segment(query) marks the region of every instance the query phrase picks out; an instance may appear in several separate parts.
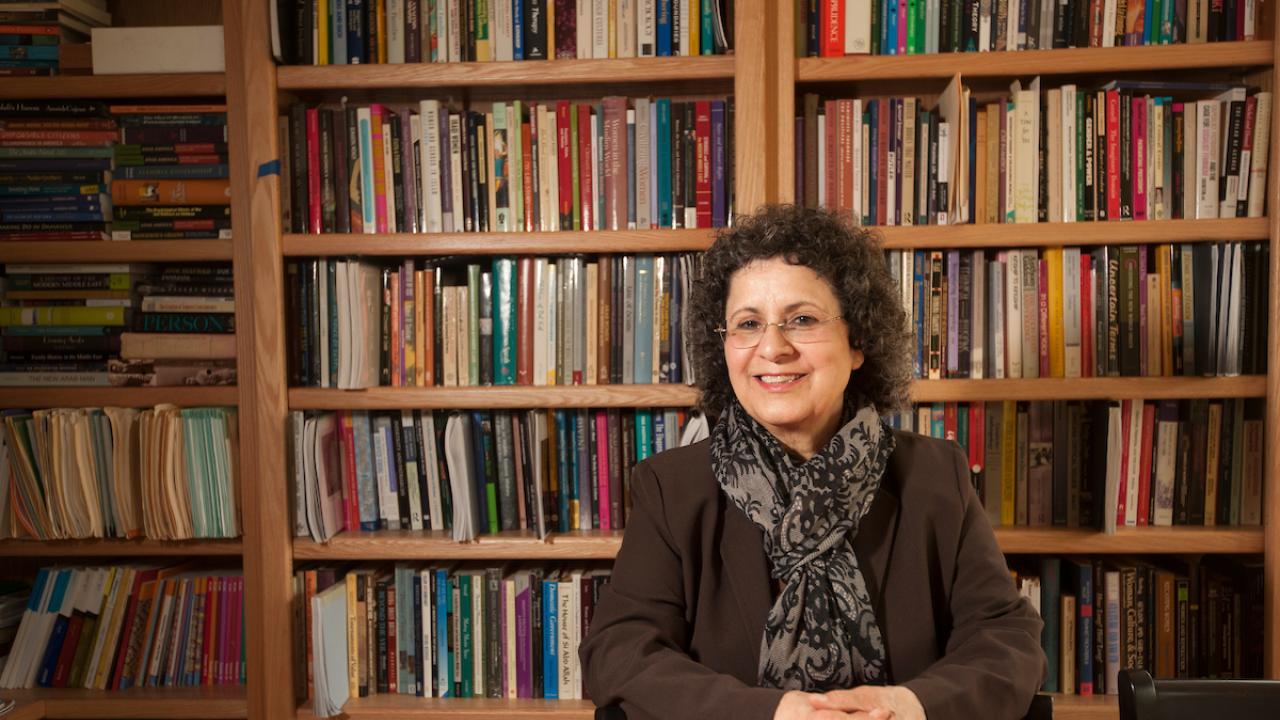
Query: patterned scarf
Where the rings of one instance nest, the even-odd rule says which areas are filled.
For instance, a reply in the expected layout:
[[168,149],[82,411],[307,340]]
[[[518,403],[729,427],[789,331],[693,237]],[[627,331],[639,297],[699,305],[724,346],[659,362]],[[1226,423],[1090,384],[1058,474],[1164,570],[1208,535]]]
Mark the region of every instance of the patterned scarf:
[[762,530],[773,577],[784,585],[768,616],[760,650],[759,685],[816,692],[885,682],[885,647],[865,580],[851,543],[874,498],[895,443],[892,435],[871,405],[857,407],[847,401],[843,417],[850,418],[820,453],[798,464],[778,441],[734,400],[711,433],[711,461],[719,484],[731,500]]

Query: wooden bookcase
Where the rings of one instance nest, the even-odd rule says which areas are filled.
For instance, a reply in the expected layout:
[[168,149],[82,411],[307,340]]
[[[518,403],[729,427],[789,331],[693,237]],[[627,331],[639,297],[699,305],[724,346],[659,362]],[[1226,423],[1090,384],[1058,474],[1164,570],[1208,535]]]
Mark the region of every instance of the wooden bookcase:
[[[0,98],[227,97],[235,238],[229,242],[86,243],[56,246],[0,245],[0,262],[234,260],[237,303],[239,387],[231,388],[12,390],[0,392],[0,407],[117,404],[238,405],[244,537],[238,541],[164,543],[152,541],[0,542],[0,558],[82,557],[91,562],[151,556],[239,556],[244,566],[248,686],[241,688],[92,693],[85,691],[22,691],[23,717],[130,718],[314,718],[294,697],[293,616],[294,562],[384,560],[609,560],[621,545],[621,532],[589,531],[553,535],[546,543],[520,532],[486,536],[471,544],[454,544],[445,534],[402,531],[344,533],[325,545],[292,537],[291,479],[286,470],[288,411],[298,409],[487,408],[689,406],[695,393],[679,386],[609,386],[533,388],[376,388],[359,391],[288,388],[285,364],[285,258],[336,255],[424,256],[457,253],[672,252],[706,249],[713,233],[703,230],[509,234],[294,235],[282,233],[276,116],[294,98],[414,98],[453,90],[470,98],[600,96],[609,93],[733,93],[736,98],[736,200],[744,211],[766,202],[792,201],[795,98],[812,87],[831,92],[859,84],[926,94],[951,77],[988,78],[1250,69],[1266,73],[1276,66],[1276,12],[1262,3],[1265,40],[1217,45],[826,59],[794,58],[791,2],[736,0],[735,55],[723,57],[417,65],[277,67],[270,58],[269,0],[222,0],[227,62],[226,74],[0,80]],[[918,401],[1228,397],[1267,397],[1267,441],[1264,528],[1122,528],[1114,537],[1075,528],[999,528],[996,537],[1008,553],[1262,553],[1266,564],[1266,673],[1280,678],[1280,452],[1280,333],[1271,333],[1267,377],[917,381],[911,390]],[[1218,240],[1268,240],[1280,238],[1280,198],[1275,139],[1280,127],[1280,94],[1275,94],[1267,218],[1119,223],[884,228],[887,248],[1027,247]],[[504,717],[591,718],[589,701],[426,699],[387,695],[350,701],[350,718]],[[1114,697],[1056,697],[1058,718],[1116,718]],[[1272,252],[1270,313],[1280,315],[1280,257]],[[132,11],[160,0],[120,1]]]

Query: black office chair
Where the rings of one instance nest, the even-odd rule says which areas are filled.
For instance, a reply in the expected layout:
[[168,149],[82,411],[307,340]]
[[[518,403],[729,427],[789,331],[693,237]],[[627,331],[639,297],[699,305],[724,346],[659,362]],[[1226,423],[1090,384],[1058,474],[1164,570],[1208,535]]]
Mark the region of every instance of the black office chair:
[[1270,720],[1276,717],[1280,702],[1280,681],[1258,680],[1154,680],[1146,670],[1125,670],[1120,672],[1118,681],[1120,720],[1202,720],[1206,718],[1229,717],[1233,720]]
[[[1048,695],[1036,694],[1033,699],[1024,720],[1052,720],[1053,712],[1053,706],[1052,697]],[[626,720],[626,715],[619,705],[615,704],[596,708],[594,716],[595,720]]]

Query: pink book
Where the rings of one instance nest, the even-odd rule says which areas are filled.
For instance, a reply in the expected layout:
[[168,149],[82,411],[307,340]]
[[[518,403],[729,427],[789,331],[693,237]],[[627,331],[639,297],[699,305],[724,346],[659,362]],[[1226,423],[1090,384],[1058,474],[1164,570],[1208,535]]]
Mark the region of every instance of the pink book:
[[344,524],[346,530],[359,531],[358,492],[355,456],[355,446],[352,416],[350,411],[339,411],[338,418],[340,431],[339,436],[343,461],[342,469],[344,482]]
[[1147,174],[1147,106],[1145,97],[1133,97],[1131,101],[1132,165],[1132,180],[1133,220],[1145,220],[1147,216],[1146,180]]
[[320,145],[318,114],[318,108],[308,108],[306,112],[307,158],[308,204],[308,230],[314,234],[322,233],[322,207]]
[[898,33],[896,42],[897,52],[898,55],[906,55],[910,51],[907,40],[910,21],[909,3],[908,0],[898,0],[899,4],[898,11],[898,22],[897,27]]
[[376,232],[381,233],[389,232],[387,194],[390,189],[386,187],[384,145],[389,139],[385,137],[383,130],[384,116],[385,112],[382,104],[374,103],[370,105],[373,161],[373,178]]
[[1093,302],[1092,257],[1087,253],[1081,253],[1081,268],[1080,277],[1081,281],[1080,298],[1081,324],[1081,377],[1092,377],[1096,368],[1094,345]]
[[1131,450],[1128,440],[1133,400],[1121,400],[1121,430],[1120,439],[1121,447],[1119,480],[1117,485],[1116,526],[1123,527],[1125,523],[1128,472],[1127,471],[1129,454]]
[[1049,329],[1047,296],[1048,290],[1048,269],[1046,260],[1040,259],[1038,263],[1039,270],[1038,293],[1038,329],[1039,377],[1044,378],[1050,377],[1049,364]]
[[597,474],[599,527],[602,531],[612,529],[610,510],[609,475],[609,451],[607,413],[603,410],[596,410],[594,419],[596,427],[597,447]]

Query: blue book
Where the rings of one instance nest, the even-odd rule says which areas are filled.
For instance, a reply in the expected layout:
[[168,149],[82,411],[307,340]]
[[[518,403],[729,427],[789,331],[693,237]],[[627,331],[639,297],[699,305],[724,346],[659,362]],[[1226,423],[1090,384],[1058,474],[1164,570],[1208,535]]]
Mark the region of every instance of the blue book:
[[727,223],[727,198],[726,167],[729,160],[727,156],[725,101],[714,99],[711,103],[711,150],[712,176],[711,180],[712,198],[712,227],[724,227]]
[[672,16],[672,10],[673,0],[656,0],[656,38],[657,56],[664,57],[673,55]]
[[665,444],[666,436],[666,426],[665,413],[659,410],[652,414],[653,436],[653,450],[654,454],[660,453],[667,449]]
[[1153,28],[1159,20],[1160,9],[1155,0],[1145,0],[1145,5],[1143,15],[1143,20],[1142,37],[1134,44],[1149,45],[1153,45],[1153,36],[1158,38],[1158,31],[1153,34]]
[[566,532],[570,529],[569,518],[569,476],[570,471],[569,448],[569,436],[566,417],[566,411],[562,410],[555,411],[556,456],[557,477],[558,481],[557,492],[557,502],[559,513],[559,528],[561,532]]
[[1094,689],[1093,647],[1095,610],[1094,605],[1093,566],[1090,562],[1084,560],[1069,563],[1075,574],[1075,586],[1077,602],[1077,628],[1076,651],[1077,669],[1076,673],[1077,687],[1071,690],[1081,694],[1092,693]]
[[[362,224],[366,228],[372,228],[376,226],[376,213],[373,174],[372,119],[368,109],[362,107],[357,114],[357,120],[359,135],[359,146]],[[353,226],[352,230],[357,231]]]
[[94,212],[101,216],[103,212],[103,203],[100,196],[94,195],[78,196],[20,197],[0,198],[0,212],[4,213],[21,212],[40,212],[57,213],[76,212],[83,213]]
[[330,0],[329,7],[331,39],[330,49],[331,53],[330,64],[348,64],[348,32],[347,27],[348,11],[344,3],[339,0]]
[[396,611],[397,633],[397,678],[399,694],[408,694],[408,688],[415,687],[416,644],[414,640],[414,626],[412,620],[416,603],[413,599],[413,574],[407,566],[397,565],[395,569],[395,588],[397,604]]
[[498,258],[493,261],[493,302],[492,317],[493,321],[494,381],[495,385],[514,385],[516,381],[517,327],[517,298],[516,261],[512,258]]
[[896,3],[896,0],[873,0],[879,3],[878,41],[879,54],[884,55],[893,54],[893,48],[890,40],[888,23],[887,19],[889,14],[888,7],[892,4]]
[[50,196],[87,197],[94,197],[111,192],[107,185],[99,183],[92,184],[60,183],[39,184],[29,183],[15,183],[11,184],[0,185],[0,198],[29,198],[34,201],[41,201],[48,200]]
[[883,47],[887,48],[887,54],[894,55],[899,54],[900,50],[897,44],[898,35],[899,11],[899,3],[895,0],[888,0],[884,24],[887,28],[887,42]]
[[524,0],[511,0],[512,5],[513,23],[513,59],[519,61],[524,59]]
[[543,695],[545,699],[553,700],[558,699],[559,635],[558,610],[558,583],[554,580],[544,580],[542,584],[543,596],[542,610],[543,618]]
[[435,590],[436,644],[437,664],[436,691],[438,697],[453,697],[453,665],[449,656],[449,610],[450,598],[448,572],[444,569],[435,569]]
[[711,0],[704,0],[700,6],[701,11],[700,26],[700,46],[699,51],[701,55],[712,55],[714,52],[714,44]]
[[375,462],[371,452],[372,446],[370,417],[368,411],[352,411],[352,420],[360,529],[366,531],[378,530],[380,515],[374,470]]
[[23,61],[57,61],[58,57],[59,45],[0,45],[0,58],[16,62]]
[[12,211],[5,209],[0,209],[0,222],[10,223],[31,222],[29,223],[54,222],[105,222],[108,218],[102,210],[86,212],[77,212],[17,211]]
[[146,180],[167,179],[219,179],[229,177],[229,165],[220,163],[203,165],[199,164],[193,164],[178,166],[156,165],[134,166],[119,166],[115,172],[115,177],[119,179],[142,179]]
[[1040,562],[1040,587],[1041,593],[1040,612],[1044,622],[1041,641],[1048,663],[1047,675],[1041,689],[1045,692],[1058,692],[1060,653],[1061,560],[1055,557],[1041,557]]
[[113,157],[106,155],[87,157],[32,157],[6,156],[0,153],[0,172],[66,171],[73,172],[79,171],[86,172],[109,170],[113,164]]
[[358,64],[364,61],[365,52],[364,48],[366,35],[364,26],[365,10],[365,0],[346,0],[347,19],[345,25],[347,34],[346,45],[347,56],[346,64]]
[[653,432],[651,411],[646,409],[636,409],[635,414],[635,429],[636,461],[640,462],[652,455],[653,441]]
[[930,407],[931,411],[930,420],[929,436],[935,438],[941,439],[945,438],[945,405],[942,403],[933,403]]
[[570,410],[564,412],[564,418],[566,429],[566,448],[565,446],[567,474],[562,476],[560,486],[561,496],[567,499],[567,503],[569,515],[566,526],[570,530],[578,529],[580,520],[579,467],[578,417],[576,411]]
[[575,496],[578,501],[579,528],[588,529],[598,526],[598,510],[595,505],[593,493],[598,497],[598,485],[592,483],[592,467],[590,453],[589,434],[594,428],[593,416],[585,409],[578,409],[575,413],[575,452],[576,464],[574,476],[575,488]]
[[657,166],[656,170],[657,188],[658,227],[663,228],[673,228],[673,216],[671,177],[672,168],[671,149],[671,102],[669,98],[659,98],[655,103],[657,110]]
[[479,520],[475,528],[476,533],[492,532],[497,530],[489,530],[490,526],[489,510],[487,500],[487,490],[488,480],[486,472],[485,446],[482,411],[470,412],[465,418],[471,439],[471,451],[473,474],[473,501]]
[[[61,613],[64,602],[69,600],[67,594],[75,573],[73,569],[56,570],[48,597],[41,614],[48,615],[57,615],[51,628],[37,676],[37,684],[46,687],[51,683],[61,646],[65,638],[71,607],[67,606],[67,615]],[[32,598],[38,598],[37,593],[33,589]]]
[[914,254],[913,287],[914,307],[915,305],[913,321],[916,338],[915,346],[916,350],[913,356],[913,377],[920,378],[925,376],[925,365],[924,354],[927,350],[927,344],[925,340],[925,329],[926,325],[925,310],[928,306],[927,302],[929,289],[925,282],[927,267],[927,260],[925,252],[917,249]]
[[413,656],[413,677],[415,690],[414,694],[419,697],[425,697],[425,670],[429,668],[430,661],[426,657],[421,641],[425,634],[424,613],[429,613],[429,587],[424,588],[421,573],[410,569],[412,583],[411,592],[411,603],[413,611],[413,625],[409,634]]
[[[194,601],[194,579],[184,578],[181,582],[180,588],[186,589],[180,614],[181,619],[178,630],[179,634],[177,640],[176,648],[186,648],[191,627],[191,617]],[[171,686],[178,684],[179,679],[185,677],[185,656],[180,653],[172,673],[166,670],[164,685]]]
[[652,348],[654,333],[654,260],[652,255],[639,255],[635,257],[636,278],[635,282],[633,365],[633,382],[637,384],[652,384],[653,366]]

